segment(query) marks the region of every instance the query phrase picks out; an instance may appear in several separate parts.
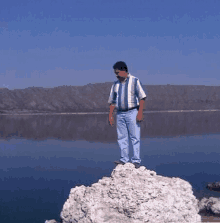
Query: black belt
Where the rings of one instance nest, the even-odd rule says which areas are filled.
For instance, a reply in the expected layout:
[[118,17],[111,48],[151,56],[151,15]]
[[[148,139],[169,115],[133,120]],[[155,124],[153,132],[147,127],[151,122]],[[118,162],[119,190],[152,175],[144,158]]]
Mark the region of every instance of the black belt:
[[118,108],[118,111],[123,111],[121,112],[128,111],[133,109],[137,109],[135,108],[139,109],[139,106],[134,107],[129,109],[123,110],[119,110]]

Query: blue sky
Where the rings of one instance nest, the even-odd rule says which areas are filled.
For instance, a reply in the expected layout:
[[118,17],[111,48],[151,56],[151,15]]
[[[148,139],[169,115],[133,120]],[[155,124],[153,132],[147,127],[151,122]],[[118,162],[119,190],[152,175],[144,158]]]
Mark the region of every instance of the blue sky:
[[30,87],[39,87],[50,88],[65,85],[79,86],[96,83],[112,82],[116,79],[112,67],[116,61],[125,61],[131,74],[139,78],[144,85],[164,85],[168,84],[181,85],[197,85],[216,86],[220,85],[220,31],[219,27],[220,15],[220,1],[215,0],[93,0],[9,0],[0,2],[0,88],[17,89],[22,89]]

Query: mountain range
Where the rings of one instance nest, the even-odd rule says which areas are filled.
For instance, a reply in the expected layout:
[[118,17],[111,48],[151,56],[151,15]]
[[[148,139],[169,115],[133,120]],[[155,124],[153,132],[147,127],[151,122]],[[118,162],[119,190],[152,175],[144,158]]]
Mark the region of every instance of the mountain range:
[[[18,89],[10,90],[6,88],[0,88],[0,113],[50,113],[73,112],[109,112],[109,108],[108,99],[113,82],[89,84],[82,86],[60,86],[52,88],[35,87],[31,87],[23,89]],[[215,109],[220,109],[220,86],[190,85],[166,85],[142,85],[147,94],[147,98],[145,101],[145,111],[179,110],[192,110]]]

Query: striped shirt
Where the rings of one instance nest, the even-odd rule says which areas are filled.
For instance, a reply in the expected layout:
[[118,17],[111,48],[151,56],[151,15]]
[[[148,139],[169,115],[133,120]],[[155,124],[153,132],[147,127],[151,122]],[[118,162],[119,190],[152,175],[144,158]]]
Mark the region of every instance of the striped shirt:
[[126,79],[123,84],[122,82],[121,84],[120,80],[115,81],[111,88],[110,94],[108,102],[110,104],[115,105],[117,110],[124,110],[139,106],[139,101],[142,99],[147,98],[147,96],[148,92],[146,90],[146,94],[140,81],[137,77],[133,76],[129,73],[128,74]]

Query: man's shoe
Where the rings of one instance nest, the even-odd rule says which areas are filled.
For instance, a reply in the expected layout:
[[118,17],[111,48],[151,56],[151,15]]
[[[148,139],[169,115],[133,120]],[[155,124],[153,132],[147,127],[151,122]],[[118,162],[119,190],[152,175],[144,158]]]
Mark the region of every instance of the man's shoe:
[[120,160],[119,161],[115,161],[113,162],[117,165],[120,164],[124,165],[125,163]]
[[136,163],[132,163],[135,165],[135,168],[139,168],[140,166],[140,164],[135,162]]

